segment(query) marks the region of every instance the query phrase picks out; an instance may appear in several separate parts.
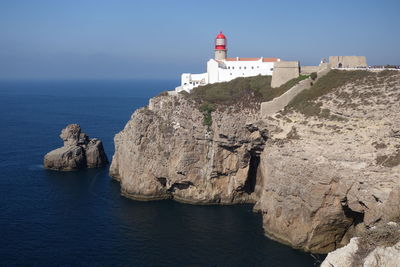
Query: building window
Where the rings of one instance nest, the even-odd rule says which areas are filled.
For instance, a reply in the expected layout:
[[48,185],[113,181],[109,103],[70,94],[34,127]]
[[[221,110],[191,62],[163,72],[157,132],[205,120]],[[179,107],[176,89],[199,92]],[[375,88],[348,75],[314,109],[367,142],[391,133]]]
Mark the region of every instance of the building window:
[[229,65],[228,68],[229,69],[230,69]]
[[253,69],[254,69],[254,66],[250,67]]
[[231,68],[234,69],[234,67]]
[[241,67],[238,68],[241,69]]
[[256,67],[259,68],[259,66]]
[[246,67],[243,68],[246,69]]
[[232,73],[229,74],[232,75]]
[[270,71],[273,71],[273,68],[271,68]]

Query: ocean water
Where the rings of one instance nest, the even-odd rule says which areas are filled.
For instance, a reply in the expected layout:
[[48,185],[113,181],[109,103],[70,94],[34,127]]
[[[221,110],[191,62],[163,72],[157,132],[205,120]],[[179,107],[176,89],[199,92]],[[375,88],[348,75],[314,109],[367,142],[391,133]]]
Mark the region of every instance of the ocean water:
[[120,197],[120,186],[108,176],[108,167],[74,172],[56,172],[43,169],[42,162],[45,153],[63,145],[58,136],[62,128],[71,123],[78,123],[89,136],[102,139],[110,161],[114,151],[113,136],[122,129],[134,110],[147,104],[149,98],[163,91],[174,88],[178,81],[0,81],[0,266],[244,266],[314,266],[315,261],[311,255],[290,248],[269,239],[263,235],[261,216],[252,212],[252,205],[224,206],[194,206],[171,201],[139,202]]

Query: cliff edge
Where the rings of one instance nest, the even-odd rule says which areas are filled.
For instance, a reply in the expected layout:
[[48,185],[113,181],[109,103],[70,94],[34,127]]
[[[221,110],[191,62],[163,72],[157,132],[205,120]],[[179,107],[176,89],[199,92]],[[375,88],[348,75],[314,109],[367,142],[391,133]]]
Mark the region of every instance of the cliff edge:
[[350,239],[379,223],[400,220],[400,181],[400,72],[341,71],[335,70],[330,72],[294,98],[284,110],[273,115],[260,118],[260,102],[269,101],[282,94],[299,81],[293,81],[284,87],[272,89],[266,85],[268,78],[242,78],[228,83],[199,87],[189,95],[180,94],[173,96],[161,95],[150,100],[149,106],[136,111],[123,130],[115,136],[116,149],[110,169],[111,176],[120,181],[122,194],[133,199],[148,200],[172,198],[179,201],[197,204],[218,204],[255,203],[255,210],[262,213],[264,230],[268,236],[299,249],[319,253],[327,253],[348,243]]
[[136,110],[122,132],[116,135],[114,140],[116,149],[110,169],[111,176],[120,181],[122,194],[128,197],[139,200],[151,200],[172,198],[179,201],[200,204],[214,204],[253,203],[258,199],[254,196],[257,165],[267,137],[264,125],[261,121],[257,122],[258,112],[254,109],[238,109],[233,107],[222,110],[211,111],[211,107],[204,107],[182,95],[172,96],[163,95],[151,99],[149,106]]
[[269,139],[260,160],[260,177],[263,186],[261,196],[255,208],[262,213],[265,232],[271,237],[294,247],[318,253],[326,253],[347,244],[350,238],[379,223],[400,220],[400,184],[400,72],[332,71],[322,78],[312,87],[296,96],[283,112],[277,113],[265,119],[269,133]]

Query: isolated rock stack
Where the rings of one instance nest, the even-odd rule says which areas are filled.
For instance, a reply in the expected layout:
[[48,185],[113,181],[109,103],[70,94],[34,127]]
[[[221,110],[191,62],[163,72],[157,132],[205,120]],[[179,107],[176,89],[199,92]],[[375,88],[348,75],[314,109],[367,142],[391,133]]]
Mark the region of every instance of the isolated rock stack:
[[64,142],[64,146],[47,153],[44,158],[44,167],[49,169],[66,171],[87,168],[93,168],[102,167],[108,164],[108,160],[103,148],[101,140],[94,138],[90,139],[86,134],[81,132],[81,127],[77,124],[71,124],[61,131],[60,137]]

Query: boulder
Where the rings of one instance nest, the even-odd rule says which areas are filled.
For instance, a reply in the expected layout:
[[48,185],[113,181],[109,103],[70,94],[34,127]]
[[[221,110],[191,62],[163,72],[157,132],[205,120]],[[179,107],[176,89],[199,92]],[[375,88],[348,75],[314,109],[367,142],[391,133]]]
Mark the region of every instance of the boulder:
[[93,138],[87,143],[85,152],[86,156],[87,167],[90,168],[94,168],[101,167],[107,164],[108,162],[103,148],[102,141],[96,138]]
[[364,233],[359,237],[352,238],[349,244],[328,254],[328,255],[321,265],[321,267],[332,267],[330,266],[345,267],[359,266],[370,267],[389,266],[393,267],[397,266],[400,261],[400,236],[399,227],[396,223],[390,222],[390,223],[377,226],[374,227]]
[[64,142],[64,146],[60,148],[51,151],[44,156],[44,167],[48,169],[66,171],[75,170],[85,168],[93,168],[102,167],[108,164],[108,160],[103,148],[102,141],[96,138],[90,139],[86,134],[81,132],[81,127],[77,124],[71,124],[61,131],[60,137]]

